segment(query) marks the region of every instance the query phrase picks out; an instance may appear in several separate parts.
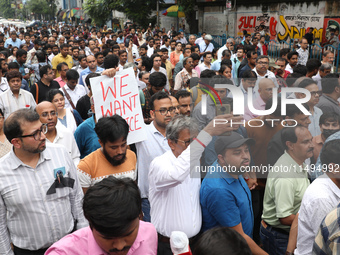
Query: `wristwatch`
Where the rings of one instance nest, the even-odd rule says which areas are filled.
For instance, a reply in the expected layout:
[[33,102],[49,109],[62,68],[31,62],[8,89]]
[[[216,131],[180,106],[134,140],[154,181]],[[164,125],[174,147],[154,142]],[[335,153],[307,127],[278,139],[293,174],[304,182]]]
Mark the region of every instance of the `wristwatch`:
[[285,255],[294,255],[294,253],[292,252],[286,251]]

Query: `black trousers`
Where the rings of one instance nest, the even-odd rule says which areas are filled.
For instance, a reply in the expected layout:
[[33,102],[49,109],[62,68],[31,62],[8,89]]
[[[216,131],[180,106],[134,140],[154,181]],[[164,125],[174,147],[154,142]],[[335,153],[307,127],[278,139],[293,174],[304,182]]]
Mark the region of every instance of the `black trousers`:
[[49,248],[43,249],[41,249],[34,251],[27,250],[19,248],[13,245],[14,249],[14,254],[17,255],[44,255],[44,254],[47,250]]

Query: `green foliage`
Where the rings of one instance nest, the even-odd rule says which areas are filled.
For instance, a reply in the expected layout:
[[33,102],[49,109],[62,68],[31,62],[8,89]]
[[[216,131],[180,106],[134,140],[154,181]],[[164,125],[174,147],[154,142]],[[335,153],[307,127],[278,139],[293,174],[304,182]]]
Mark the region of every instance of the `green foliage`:
[[112,9],[108,4],[108,0],[87,0],[84,5],[84,8],[87,14],[93,19],[94,23],[98,24],[99,25],[103,24],[110,19],[111,15]]
[[9,0],[0,0],[0,11],[1,17],[8,18],[14,18],[15,16],[15,9],[11,8],[11,1]]
[[197,33],[198,31],[198,22],[196,19],[196,12],[194,11],[194,7],[196,4],[196,0],[177,0],[177,4],[183,8],[185,15],[186,22],[188,23],[190,31],[190,33]]
[[[102,24],[110,19],[110,15],[112,10],[116,10],[124,13],[127,17],[143,27],[147,27],[149,23],[156,24],[156,16],[151,14],[152,10],[156,10],[156,1],[154,0],[100,0],[87,0],[84,6],[85,10],[94,21],[98,24]],[[163,3],[163,0],[159,1]]]
[[50,14],[51,12],[51,7],[49,6],[50,2],[48,2],[45,0],[30,0],[25,4],[27,4],[27,8],[32,12],[36,14]]

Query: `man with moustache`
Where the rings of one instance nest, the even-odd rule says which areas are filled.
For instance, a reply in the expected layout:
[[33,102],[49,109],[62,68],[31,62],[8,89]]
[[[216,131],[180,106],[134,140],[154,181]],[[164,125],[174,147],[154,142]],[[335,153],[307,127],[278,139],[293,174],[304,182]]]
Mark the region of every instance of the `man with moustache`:
[[47,125],[40,122],[38,113],[29,109],[20,109],[10,115],[4,123],[4,133],[13,146],[13,150],[0,159],[1,164],[0,181],[0,254],[17,255],[31,254],[36,255],[43,255],[49,246],[74,230],[88,226],[81,205],[83,194],[78,180],[76,168],[66,149],[60,145],[46,144]]
[[175,96],[179,104],[179,114],[188,116],[189,118],[191,115],[191,113],[193,109],[193,104],[190,91],[184,90],[180,90],[182,91],[178,91]]
[[298,125],[294,127],[287,127],[282,130],[281,138],[285,148],[285,152],[277,161],[273,167],[273,169],[269,171],[265,189],[262,219],[260,233],[261,240],[265,251],[272,255],[278,255],[285,254],[287,248],[290,228],[299,210],[304,193],[310,183],[306,165],[304,161],[313,156],[313,149],[312,136],[307,127]]
[[242,175],[242,170],[249,166],[250,162],[250,155],[248,146],[255,143],[254,139],[246,138],[235,132],[228,136],[220,136],[215,143],[215,150],[219,158],[210,166],[204,179],[200,191],[200,199],[202,211],[203,223],[202,227],[203,231],[220,226],[232,228],[240,234],[245,239],[253,254],[266,254],[252,239],[254,222],[251,198],[251,194],[247,184]]
[[129,127],[125,120],[120,115],[114,115],[109,117],[104,117],[98,120],[95,126],[95,131],[98,137],[101,147],[90,154],[81,160],[78,166],[78,176],[84,192],[85,193],[89,187],[109,176],[114,176],[118,178],[128,177],[136,181],[136,162],[137,162],[135,153],[127,148],[127,136],[129,131]]
[[47,125],[48,129],[47,133],[45,134],[47,143],[59,144],[64,146],[73,160],[76,167],[80,160],[80,153],[77,144],[73,135],[66,127],[60,123],[58,125],[58,115],[56,107],[52,103],[47,101],[43,101],[37,105],[35,110],[39,115],[42,123]]

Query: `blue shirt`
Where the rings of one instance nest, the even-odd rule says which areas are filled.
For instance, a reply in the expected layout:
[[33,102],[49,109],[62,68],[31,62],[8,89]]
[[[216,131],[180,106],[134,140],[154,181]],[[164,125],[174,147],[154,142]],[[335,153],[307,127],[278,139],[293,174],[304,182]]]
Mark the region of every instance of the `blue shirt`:
[[80,156],[81,159],[88,155],[94,151],[101,147],[98,141],[98,137],[94,129],[95,125],[94,116],[90,118],[86,119],[83,123],[79,125],[74,134],[76,142],[78,146],[81,155]]
[[21,40],[18,38],[17,37],[15,42],[11,39],[13,38],[9,38],[5,41],[4,48],[8,48],[9,45],[12,45],[13,48],[15,46],[18,47],[20,50]]
[[[200,191],[200,200],[202,211],[203,225],[202,227],[203,231],[219,226],[233,227],[241,223],[244,233],[251,237],[252,237],[254,221],[252,206],[251,194],[246,182],[240,174],[237,180],[227,173],[221,171],[217,171],[217,167],[221,167],[216,160],[214,163],[204,179]],[[215,171],[210,171],[210,170],[215,169]]]
[[221,60],[216,60],[212,63],[211,68],[211,70],[218,71],[220,70],[221,66]]
[[[83,80],[83,76],[87,75],[91,73],[93,73],[89,68],[88,66],[87,68],[83,70],[80,74],[79,84],[83,85],[83,86],[85,85]],[[104,69],[100,67],[97,66],[97,68],[95,72],[95,73],[99,73],[104,71]]]
[[123,43],[124,43],[124,37],[122,37],[122,39],[118,37],[117,37],[116,41],[118,44]]

